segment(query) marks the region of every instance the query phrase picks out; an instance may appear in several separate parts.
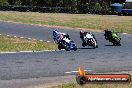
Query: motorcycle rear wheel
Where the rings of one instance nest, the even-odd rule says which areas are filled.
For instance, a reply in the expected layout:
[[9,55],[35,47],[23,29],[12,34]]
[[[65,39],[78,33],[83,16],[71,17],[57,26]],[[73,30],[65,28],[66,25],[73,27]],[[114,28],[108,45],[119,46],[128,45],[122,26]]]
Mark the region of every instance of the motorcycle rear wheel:
[[62,49],[60,45],[58,45],[58,49],[61,50]]

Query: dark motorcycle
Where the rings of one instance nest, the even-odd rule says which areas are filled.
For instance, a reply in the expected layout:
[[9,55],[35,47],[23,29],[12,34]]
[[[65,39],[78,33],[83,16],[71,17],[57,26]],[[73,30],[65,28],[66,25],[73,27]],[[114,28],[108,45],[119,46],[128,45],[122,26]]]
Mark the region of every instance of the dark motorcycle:
[[112,33],[111,31],[105,30],[104,29],[105,33],[104,35],[106,40],[110,40],[108,41],[113,43],[113,45],[117,46],[121,46],[120,39],[121,41],[121,39],[117,33]]

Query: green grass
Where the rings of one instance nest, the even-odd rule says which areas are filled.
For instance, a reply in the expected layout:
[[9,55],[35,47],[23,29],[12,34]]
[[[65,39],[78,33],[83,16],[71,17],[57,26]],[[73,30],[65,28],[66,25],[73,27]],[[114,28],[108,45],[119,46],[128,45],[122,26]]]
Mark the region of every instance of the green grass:
[[[132,88],[132,81],[131,83],[121,84],[86,84],[82,86],[76,83],[72,83],[64,84],[52,87],[50,88]],[[131,78],[132,80],[132,75]]]
[[9,21],[18,22],[34,24],[48,25],[55,26],[59,26],[75,28],[84,28],[94,30],[99,30],[110,29],[119,32],[123,32],[132,33],[132,17],[130,16],[120,16],[104,15],[96,15],[80,14],[72,14],[56,13],[44,13],[22,12],[6,12],[0,11],[0,20],[3,21]]
[[54,43],[50,42],[43,42],[32,40],[25,39],[21,39],[17,38],[4,36],[0,36],[0,52],[3,51],[33,51],[48,50],[52,50],[57,49],[57,47]]

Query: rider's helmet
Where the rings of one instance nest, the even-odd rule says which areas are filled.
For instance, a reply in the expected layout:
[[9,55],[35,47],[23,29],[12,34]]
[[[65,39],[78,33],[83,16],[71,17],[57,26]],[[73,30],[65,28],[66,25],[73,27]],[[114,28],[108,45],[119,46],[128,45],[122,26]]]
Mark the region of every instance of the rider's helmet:
[[80,32],[81,33],[83,33],[82,29]]
[[88,34],[93,34],[90,32],[88,32]]
[[69,38],[69,35],[67,34],[64,36],[67,38]]
[[81,30],[80,33],[81,34],[85,33]]

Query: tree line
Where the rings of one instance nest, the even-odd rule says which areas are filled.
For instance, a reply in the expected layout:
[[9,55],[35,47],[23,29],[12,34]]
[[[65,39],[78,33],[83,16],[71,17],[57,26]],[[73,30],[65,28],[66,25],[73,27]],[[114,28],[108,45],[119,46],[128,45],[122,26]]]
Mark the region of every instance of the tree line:
[[51,7],[76,7],[82,5],[88,5],[92,4],[92,5],[97,3],[101,4],[105,4],[108,5],[113,2],[122,2],[125,0],[0,0],[0,6],[5,5],[11,5],[26,6],[43,6],[48,7],[46,6]]
[[[48,8],[48,11],[52,12],[55,11],[56,8],[54,7],[62,7],[58,9],[60,10],[57,9],[56,11],[59,12],[59,11],[63,12],[67,12],[69,10],[70,10],[76,13],[86,13],[90,12],[99,13],[101,12],[102,14],[105,10],[105,12],[110,11],[109,8],[110,10],[110,4],[115,2],[122,3],[126,0],[0,0],[0,6],[20,6],[18,7],[20,8],[16,7],[15,11],[16,10],[21,9],[19,10],[23,11],[23,9],[27,11],[29,11],[26,9],[30,9],[30,11],[33,11],[35,8],[35,12],[37,8],[37,10],[37,11],[44,10],[42,7],[46,7],[45,10],[47,11]],[[8,7],[9,10],[13,10],[12,9],[14,10],[14,8],[15,7],[11,8]],[[27,6],[29,7],[29,6],[33,8],[27,8]],[[41,8],[39,8],[37,7],[41,7]],[[25,8],[22,7],[24,6]],[[45,12],[45,11],[41,11],[44,12]],[[65,9],[66,11],[64,11]],[[5,11],[5,8],[4,9]],[[51,11],[52,10],[54,11]]]

